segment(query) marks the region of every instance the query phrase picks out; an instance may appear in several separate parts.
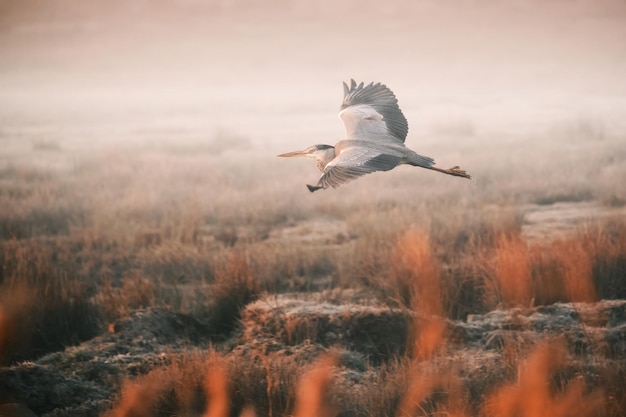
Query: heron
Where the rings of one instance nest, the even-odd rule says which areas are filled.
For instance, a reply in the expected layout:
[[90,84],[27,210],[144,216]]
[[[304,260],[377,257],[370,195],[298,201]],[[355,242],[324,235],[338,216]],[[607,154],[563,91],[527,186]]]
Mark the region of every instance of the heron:
[[344,98],[340,107],[339,116],[344,125],[346,138],[337,142],[334,146],[323,144],[314,145],[302,150],[280,154],[279,157],[307,157],[314,158],[322,174],[316,185],[306,185],[310,192],[331,187],[335,188],[365,175],[378,171],[388,171],[399,165],[404,164],[420,167],[454,176],[471,179],[471,176],[457,166],[447,169],[436,168],[434,159],[417,153],[405,146],[405,141],[408,131],[408,122],[399,107],[397,99],[394,94],[386,85],[373,82],[365,86],[363,82],[358,84],[352,78],[349,85],[343,82]]

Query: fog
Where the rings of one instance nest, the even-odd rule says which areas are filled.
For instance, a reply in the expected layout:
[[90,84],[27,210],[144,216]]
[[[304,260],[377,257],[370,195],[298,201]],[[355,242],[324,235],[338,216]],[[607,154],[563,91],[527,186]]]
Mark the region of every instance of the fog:
[[381,81],[394,91],[411,127],[407,143],[414,147],[439,141],[441,134],[453,133],[448,146],[457,141],[525,140],[536,133],[582,126],[622,137],[626,127],[626,2],[615,0],[589,1],[557,1],[505,0],[494,2],[476,0],[454,1],[279,1],[268,2],[175,0],[157,3],[142,0],[105,2],[1,0],[0,5],[0,141],[48,139],[69,143],[92,141],[202,141],[220,130],[247,137],[259,152],[296,149],[314,143],[335,143],[344,133],[336,113],[342,97],[341,81]]

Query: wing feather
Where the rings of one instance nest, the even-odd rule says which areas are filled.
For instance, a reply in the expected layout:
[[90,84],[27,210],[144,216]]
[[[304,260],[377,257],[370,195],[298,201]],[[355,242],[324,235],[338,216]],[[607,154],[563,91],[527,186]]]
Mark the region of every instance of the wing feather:
[[390,139],[404,142],[408,132],[408,122],[400,109],[396,98],[392,91],[384,85],[379,83],[371,83],[366,86],[362,83],[358,84],[352,79],[349,86],[343,82],[344,96],[340,114],[346,129],[346,135],[347,139],[379,140]]
[[329,187],[335,188],[342,184],[349,182],[367,174],[378,171],[387,171],[395,167],[401,162],[402,158],[400,155],[395,155],[372,147],[355,145],[346,145],[341,149],[338,156],[326,165],[323,173],[318,182],[317,186],[325,189]]

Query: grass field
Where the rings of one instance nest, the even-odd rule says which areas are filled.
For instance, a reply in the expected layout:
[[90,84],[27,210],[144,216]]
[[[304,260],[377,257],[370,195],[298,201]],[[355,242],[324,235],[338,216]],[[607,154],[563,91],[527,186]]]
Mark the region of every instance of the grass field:
[[[625,364],[610,368],[617,358],[605,339],[594,341],[581,353],[568,343],[506,340],[500,349],[512,366],[499,380],[501,389],[471,387],[480,382],[437,368],[419,371],[430,361],[470,361],[447,356],[450,334],[441,320],[464,320],[494,310],[625,298],[626,244],[625,197],[619,188],[590,181],[592,171],[606,169],[624,177],[624,165],[585,165],[586,173],[565,174],[559,158],[539,175],[548,179],[530,187],[538,173],[514,161],[481,173],[480,155],[466,154],[464,161],[476,178],[473,182],[441,177],[415,169],[401,169],[387,175],[374,175],[337,191],[311,196],[304,187],[306,167],[285,163],[255,150],[182,152],[174,149],[105,148],[99,152],[71,151],[62,141],[52,148],[23,143],[1,173],[2,349],[5,365],[36,358],[98,336],[138,309],[161,309],[201,319],[217,350],[215,354],[178,352],[168,366],[145,369],[146,376],[121,386],[125,393],[116,413],[162,397],[161,415],[191,412],[223,391],[224,377],[242,385],[225,404],[247,404],[260,414],[307,413],[297,401],[313,401],[328,414],[349,410],[359,415],[413,415],[424,413],[467,415],[515,415],[516,406],[526,415],[537,415],[532,407],[552,407],[564,416],[586,403],[587,415],[622,415],[623,397],[609,401],[607,392],[617,396]],[[373,390],[382,384],[384,391],[369,394],[340,388],[341,398],[325,398],[332,375],[329,366],[340,359],[322,359],[309,388],[292,391],[301,369],[298,363],[308,363],[326,348],[342,348],[342,341],[321,343],[319,353],[299,353],[292,359],[269,354],[263,363],[241,364],[223,341],[238,337],[242,311],[257,299],[270,301],[279,295],[341,306],[346,303],[411,312],[441,319],[405,323],[387,348],[376,345],[366,357],[360,389]],[[550,222],[525,225],[525,215],[536,208],[593,204],[598,216],[575,218],[555,232]],[[298,346],[317,337],[315,308],[303,323],[288,320],[271,333],[287,333],[286,344]],[[577,374],[559,377],[556,395],[540,391],[535,405],[520,400],[534,390],[534,378],[545,379],[562,368]],[[613,377],[588,380],[591,387],[581,387],[587,371],[562,359],[568,348],[578,364],[588,355]],[[620,151],[621,138],[606,138],[605,154],[590,157],[600,161]],[[251,321],[269,326],[277,319],[262,314]],[[264,339],[251,339],[251,350],[264,352]],[[375,335],[379,328],[362,322],[359,331]],[[317,392],[318,397],[298,400],[298,392]],[[546,238],[538,238],[532,233],[547,227]],[[266,393],[253,386],[266,380]],[[338,357],[350,362],[350,348]],[[530,374],[520,373],[527,359]],[[420,198],[411,195],[409,189],[417,187]],[[357,306],[350,314],[357,320],[360,310]],[[434,394],[442,389],[449,394],[441,398]],[[367,407],[354,411],[365,400]]]

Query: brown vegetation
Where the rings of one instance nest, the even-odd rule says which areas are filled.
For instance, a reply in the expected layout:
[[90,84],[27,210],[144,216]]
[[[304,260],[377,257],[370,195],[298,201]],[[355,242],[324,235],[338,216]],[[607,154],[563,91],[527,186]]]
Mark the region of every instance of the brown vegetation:
[[[219,160],[213,152],[167,152],[152,149],[135,153],[114,151],[104,157],[82,154],[72,155],[79,162],[47,168],[15,164],[2,168],[0,180],[0,353],[8,386],[0,387],[41,414],[75,415],[79,407],[74,403],[45,404],[45,392],[24,396],[25,376],[54,380],[62,377],[73,395],[92,396],[81,415],[245,415],[269,416],[304,415],[378,416],[439,415],[472,416],[535,415],[542,406],[553,415],[624,415],[625,399],[618,382],[624,375],[623,308],[604,305],[602,300],[626,298],[626,225],[620,216],[578,222],[548,240],[530,239],[523,205],[542,196],[555,198],[550,185],[530,191],[524,180],[503,176],[499,194],[489,187],[466,191],[421,172],[389,173],[394,190],[379,186],[384,177],[373,176],[333,194],[333,190],[311,200],[297,180],[285,181],[267,173],[267,161],[245,154],[250,168],[234,175],[242,167],[223,149]],[[416,200],[406,191],[416,187],[413,175],[421,175],[426,187],[439,190]],[[541,334],[564,336],[565,343],[543,343]],[[610,188],[600,188],[584,199],[610,195]],[[45,158],[67,158],[65,145]],[[211,175],[199,175],[207,166],[211,166]],[[321,359],[331,349],[334,359]]]
[[519,364],[516,381],[510,384],[497,389],[487,401],[485,407],[485,414],[490,417],[519,416],[525,417],[554,416],[605,416],[607,412],[603,393],[597,389],[587,392],[583,376],[579,376],[567,382],[560,388],[551,387],[550,379],[553,373],[566,365],[567,351],[561,343],[553,342],[541,344],[534,349],[526,359]]

